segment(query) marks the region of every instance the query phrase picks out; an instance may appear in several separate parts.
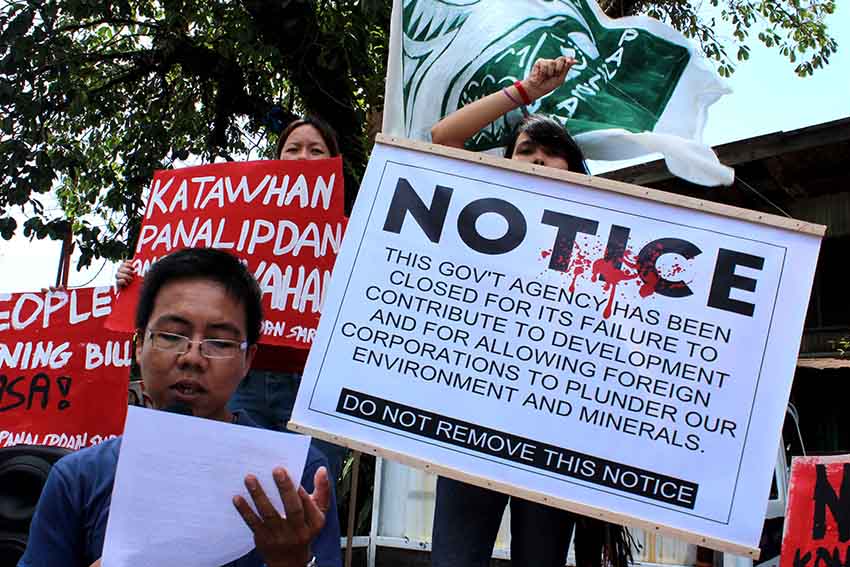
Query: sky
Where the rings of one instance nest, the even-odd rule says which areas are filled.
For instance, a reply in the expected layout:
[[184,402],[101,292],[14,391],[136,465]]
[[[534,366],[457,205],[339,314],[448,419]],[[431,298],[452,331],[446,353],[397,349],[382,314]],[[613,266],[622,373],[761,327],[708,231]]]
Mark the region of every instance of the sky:
[[816,71],[812,77],[800,78],[793,71],[795,65],[791,63],[775,49],[770,50],[754,43],[750,59],[739,64],[729,83],[734,92],[724,97],[711,107],[704,136],[705,141],[712,145],[716,145],[778,131],[787,131],[850,116],[850,1],[838,0],[836,12],[827,21],[831,35],[839,42],[838,52],[832,57],[827,67]]
[[[738,64],[736,72],[727,81],[733,92],[711,106],[703,140],[711,146],[780,131],[788,131],[850,116],[850,1],[840,0],[836,11],[827,21],[831,33],[839,42],[838,52],[831,59],[830,64],[810,77],[800,78],[793,71],[794,66],[776,50],[763,47],[755,38],[757,31],[752,32],[751,55],[749,60]],[[10,241],[0,240],[0,293],[32,291],[55,283],[61,246],[59,242],[30,240],[18,234]],[[101,260],[95,261],[90,267],[77,272],[74,257],[69,283],[73,287],[85,285],[111,285],[114,280],[115,265]]]

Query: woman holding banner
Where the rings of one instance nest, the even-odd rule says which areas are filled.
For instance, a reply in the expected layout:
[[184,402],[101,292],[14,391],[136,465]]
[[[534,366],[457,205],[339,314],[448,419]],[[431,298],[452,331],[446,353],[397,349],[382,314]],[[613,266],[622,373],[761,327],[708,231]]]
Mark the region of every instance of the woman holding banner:
[[[291,415],[307,356],[308,350],[264,345],[259,346],[252,368],[240,384],[228,404],[228,410],[245,410],[253,420],[266,429],[284,430]],[[335,132],[325,121],[315,116],[309,115],[288,124],[279,137],[275,154],[279,160],[304,160],[325,159],[341,155]],[[329,465],[329,477],[334,483],[339,477],[346,449],[318,439],[313,439],[312,443],[327,457]],[[119,288],[127,287],[136,275],[130,261],[123,261],[116,273],[116,282]]]
[[[561,567],[565,566],[574,525],[576,529],[576,567],[596,567],[604,562],[615,567],[625,567],[631,560],[630,537],[624,528],[593,519],[580,517],[568,512],[446,478],[440,477],[437,482],[436,505],[432,537],[432,567],[471,567],[488,566],[505,506],[511,502],[511,560],[514,565],[533,565],[537,567]],[[524,107],[560,87],[576,60],[567,56],[552,60],[538,59],[527,78],[469,104],[444,118],[431,129],[433,143],[459,148],[478,131],[508,112],[521,108],[525,116],[508,139],[505,154],[506,158],[589,175],[581,150],[563,126],[548,116],[527,114]]]

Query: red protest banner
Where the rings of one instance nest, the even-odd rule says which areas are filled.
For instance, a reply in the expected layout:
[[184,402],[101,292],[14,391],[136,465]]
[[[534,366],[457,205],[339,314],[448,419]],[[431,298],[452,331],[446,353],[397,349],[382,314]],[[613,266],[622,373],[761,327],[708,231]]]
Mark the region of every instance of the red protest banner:
[[826,457],[798,457],[793,459],[780,563],[780,567],[824,567],[850,565],[850,455]]
[[[137,274],[144,275],[156,260],[175,250],[187,247],[209,247],[227,250],[244,260],[261,285],[265,318],[260,343],[305,349],[309,348],[316,330],[324,295],[344,232],[342,158],[323,160],[232,162],[157,172],[152,183],[138,242],[132,262]],[[116,308],[108,323],[108,328],[131,330],[140,284],[136,281],[118,296]]]
[[77,449],[92,445],[121,433],[127,408],[129,368],[132,360],[131,341],[128,334],[105,330],[103,323],[110,312],[114,297],[111,288],[83,288],[66,291],[10,294],[0,294],[0,447],[22,444],[49,445]]

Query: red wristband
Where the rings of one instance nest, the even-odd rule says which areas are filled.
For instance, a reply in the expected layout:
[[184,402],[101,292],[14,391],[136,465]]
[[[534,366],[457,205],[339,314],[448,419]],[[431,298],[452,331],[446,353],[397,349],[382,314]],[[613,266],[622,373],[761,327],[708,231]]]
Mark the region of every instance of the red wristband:
[[514,86],[518,92],[524,104],[529,105],[533,103],[529,96],[522,84],[518,79],[514,84]]

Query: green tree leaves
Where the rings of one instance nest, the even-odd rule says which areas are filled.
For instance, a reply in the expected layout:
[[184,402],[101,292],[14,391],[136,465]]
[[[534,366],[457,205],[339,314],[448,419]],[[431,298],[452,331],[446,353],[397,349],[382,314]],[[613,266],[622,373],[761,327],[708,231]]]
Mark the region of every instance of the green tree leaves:
[[[720,75],[727,76],[734,72],[735,64],[727,49],[734,47],[737,61],[747,60],[749,52],[750,33],[754,29],[758,30],[757,39],[768,47],[777,49],[792,63],[798,63],[794,71],[801,76],[811,75],[815,69],[823,67],[837,48],[837,42],[828,33],[825,18],[835,11],[835,0],[711,0],[711,5],[718,8],[720,20],[731,25],[732,46],[717,31],[717,20],[709,15],[714,12],[700,10],[700,4],[684,0],[657,1],[641,0],[626,3],[638,13],[642,12],[668,23],[699,42],[707,56],[718,61]],[[612,6],[622,2],[617,0],[611,2]]]
[[[72,227],[85,265],[94,258],[126,256],[142,211],[142,194],[155,170],[170,167],[175,159],[185,159],[191,154],[206,162],[273,147],[273,135],[298,113],[314,112],[325,116],[339,129],[352,183],[365,165],[364,116],[367,109],[380,104],[382,93],[373,77],[382,75],[390,4],[350,1],[184,0],[128,0],[105,2],[90,0],[5,1],[0,20],[0,236],[10,238],[17,225],[9,215],[13,206],[35,211],[24,226],[26,235],[60,238]],[[63,215],[45,211],[38,196],[55,188]]]
[[[382,107],[391,0],[6,0],[0,8],[0,237],[8,240],[19,227],[10,214],[14,208],[26,211],[25,234],[61,239],[72,228],[84,265],[99,257],[116,258],[128,255],[140,222],[144,192],[154,172],[192,155],[206,161],[245,155],[252,150],[270,151],[281,128],[296,115],[310,111],[321,115],[337,128],[346,165],[346,184],[355,186],[365,165],[368,145],[366,128]],[[758,30],[758,41],[777,49],[797,65],[796,72],[804,76],[827,64],[837,45],[826,29],[825,18],[835,10],[835,0],[711,0],[720,18],[732,26],[733,43],[717,35],[717,24],[687,0],[603,0],[600,5],[613,17],[645,12],[669,23],[700,42],[705,53],[718,61],[720,73],[728,76],[750,54],[751,30]],[[44,208],[44,194],[55,189],[61,212]]]

